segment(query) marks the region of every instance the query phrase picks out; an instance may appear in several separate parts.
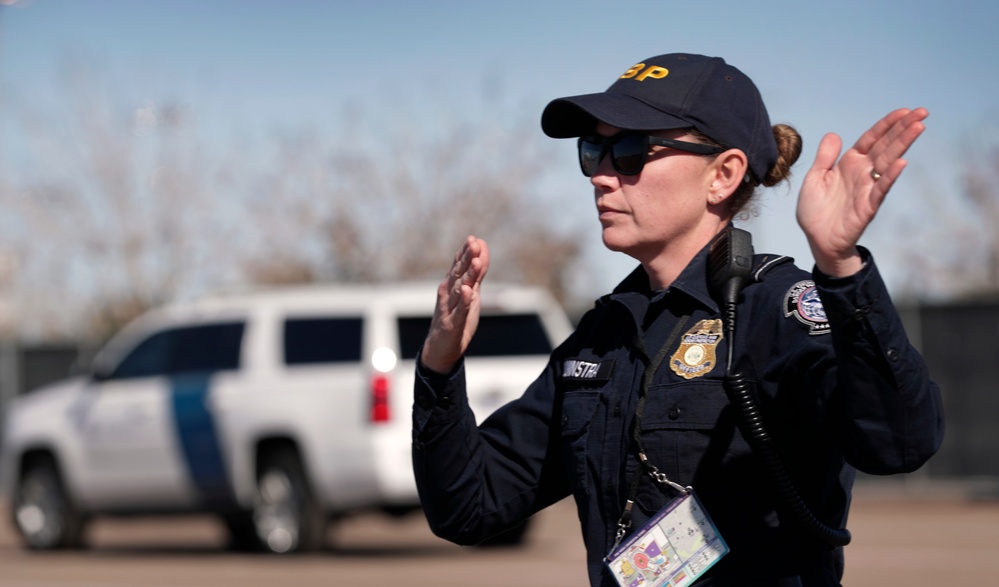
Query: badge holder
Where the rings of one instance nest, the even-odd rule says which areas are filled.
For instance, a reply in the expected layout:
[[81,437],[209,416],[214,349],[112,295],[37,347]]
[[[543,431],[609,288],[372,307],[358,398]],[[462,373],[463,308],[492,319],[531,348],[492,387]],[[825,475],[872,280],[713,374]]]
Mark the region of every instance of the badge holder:
[[633,499],[629,499],[619,524],[615,542],[605,562],[620,587],[681,587],[692,583],[729,552],[729,548],[690,486],[684,487],[669,480],[652,466],[640,455],[656,481],[677,491],[678,495],[626,540],[622,541],[630,522]]
[[641,433],[641,422],[646,403],[647,392],[655,372],[689,317],[685,315],[679,319],[668,339],[654,359],[650,359],[641,337],[636,335],[635,347],[646,363],[632,430],[641,467],[656,483],[679,494],[630,537],[624,539],[632,520],[632,512],[642,476],[641,471],[636,471],[630,484],[628,498],[619,521],[614,544],[604,561],[620,587],[681,587],[692,583],[729,552],[729,548],[701,504],[691,487],[685,487],[670,480],[649,461],[645,453]]

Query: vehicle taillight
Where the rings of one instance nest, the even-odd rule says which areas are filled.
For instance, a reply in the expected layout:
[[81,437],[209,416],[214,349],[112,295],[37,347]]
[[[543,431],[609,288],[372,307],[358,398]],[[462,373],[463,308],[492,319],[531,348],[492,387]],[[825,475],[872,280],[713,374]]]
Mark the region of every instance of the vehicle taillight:
[[389,402],[390,398],[390,384],[389,375],[379,373],[372,376],[371,385],[371,396],[372,400],[371,409],[371,421],[376,423],[389,422],[391,415]]

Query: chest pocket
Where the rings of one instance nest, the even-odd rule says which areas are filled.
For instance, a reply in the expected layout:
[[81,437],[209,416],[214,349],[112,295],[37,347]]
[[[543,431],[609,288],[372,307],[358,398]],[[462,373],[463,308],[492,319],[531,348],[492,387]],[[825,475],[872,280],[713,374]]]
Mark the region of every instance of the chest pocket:
[[566,392],[562,401],[561,435],[565,439],[571,441],[584,435],[592,422],[599,396],[599,392],[592,390]]
[[713,430],[723,418],[725,412],[731,408],[721,380],[698,380],[696,381],[654,386],[649,390],[647,404],[642,420],[643,431],[668,430]]
[[590,485],[591,474],[587,461],[587,444],[594,427],[598,425],[595,421],[596,412],[600,402],[600,394],[596,389],[567,391],[562,397],[561,433],[562,451],[565,460],[564,467],[570,475],[570,482],[574,493],[578,497],[587,492]]
[[[735,471],[741,468],[751,451],[738,431],[735,411],[729,402],[721,380],[701,379],[694,381],[654,386],[648,391],[648,403],[642,419],[642,431],[643,443],[650,461],[671,480],[685,486],[693,486],[696,491],[729,483],[741,483]],[[648,514],[657,511],[668,499],[654,483],[643,482],[636,501]]]
[[595,361],[580,359],[566,359],[562,364],[561,390],[562,396],[561,434],[564,441],[574,445],[579,440],[583,438],[594,423],[595,415],[602,389],[607,385],[614,367],[614,360]]

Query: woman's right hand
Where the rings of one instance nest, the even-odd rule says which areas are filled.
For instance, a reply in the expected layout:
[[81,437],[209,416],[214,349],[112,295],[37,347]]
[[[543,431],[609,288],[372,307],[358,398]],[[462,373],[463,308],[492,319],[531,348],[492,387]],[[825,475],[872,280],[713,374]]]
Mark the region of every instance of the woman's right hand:
[[469,235],[463,246],[455,255],[453,264],[437,290],[437,302],[429,333],[422,349],[420,360],[425,367],[435,372],[443,374],[449,373],[464,354],[477,328],[481,308],[480,287],[489,265],[489,251],[486,241]]

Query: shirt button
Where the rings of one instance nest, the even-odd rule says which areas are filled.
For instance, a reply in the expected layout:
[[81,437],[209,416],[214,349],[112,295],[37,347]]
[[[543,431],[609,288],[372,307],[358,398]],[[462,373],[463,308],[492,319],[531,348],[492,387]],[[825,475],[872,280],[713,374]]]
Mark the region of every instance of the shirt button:
[[416,398],[416,402],[419,407],[424,409],[428,409],[432,408],[433,404],[433,400],[429,395],[425,394],[419,394]]
[[438,399],[437,405],[442,408],[447,408],[452,407],[453,403],[452,399],[448,396],[443,396]]
[[681,412],[679,408],[675,407],[671,409],[670,410],[668,414],[668,415],[671,420],[677,420],[679,417]]
[[899,354],[897,350],[893,348],[889,348],[886,353],[889,360],[893,361],[893,362],[898,360],[899,358]]

